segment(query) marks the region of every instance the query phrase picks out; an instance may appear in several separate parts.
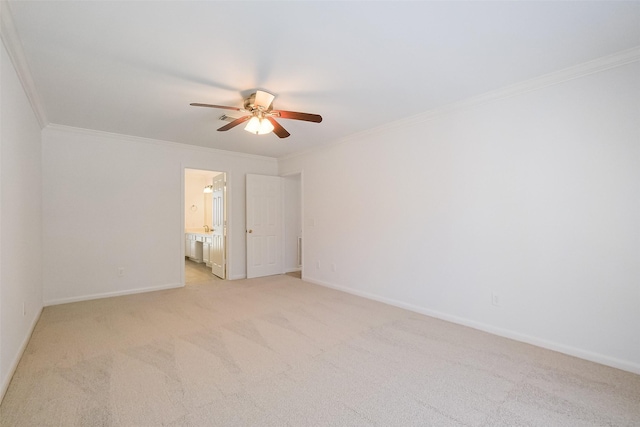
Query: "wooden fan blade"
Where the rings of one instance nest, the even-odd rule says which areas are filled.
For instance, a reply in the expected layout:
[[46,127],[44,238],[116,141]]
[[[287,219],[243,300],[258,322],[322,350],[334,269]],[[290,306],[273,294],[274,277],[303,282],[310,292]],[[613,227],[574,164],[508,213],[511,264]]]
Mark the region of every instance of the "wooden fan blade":
[[240,108],[227,106],[214,105],[210,104],[194,103],[189,104],[192,106],[205,107],[221,109],[224,109],[238,111],[244,111]]
[[318,123],[322,122],[322,116],[316,114],[306,113],[287,111],[271,111],[282,118],[300,120]]
[[238,125],[250,119],[252,115],[248,115],[239,118],[216,130],[221,131],[225,131],[229,130]]
[[271,123],[274,127],[273,133],[275,133],[278,137],[283,138],[287,138],[291,134],[283,128],[276,120],[269,116],[267,117],[266,117]]
[[257,107],[261,107],[265,110],[267,110],[273,101],[274,100],[275,96],[269,93],[262,91],[258,90],[256,93],[254,101],[254,106]]

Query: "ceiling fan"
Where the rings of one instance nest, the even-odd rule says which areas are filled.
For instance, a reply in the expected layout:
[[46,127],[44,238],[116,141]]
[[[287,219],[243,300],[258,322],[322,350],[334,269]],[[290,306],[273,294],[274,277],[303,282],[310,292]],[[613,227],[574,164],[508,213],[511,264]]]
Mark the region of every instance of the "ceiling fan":
[[226,131],[248,121],[245,130],[251,133],[258,134],[266,134],[272,132],[281,138],[285,138],[291,135],[274,118],[292,119],[318,123],[322,122],[322,117],[316,114],[297,112],[278,110],[274,110],[272,103],[275,96],[267,92],[258,90],[244,100],[244,104],[243,108],[199,103],[190,103],[191,106],[205,107],[232,110],[248,114],[236,119],[216,130],[220,131]]

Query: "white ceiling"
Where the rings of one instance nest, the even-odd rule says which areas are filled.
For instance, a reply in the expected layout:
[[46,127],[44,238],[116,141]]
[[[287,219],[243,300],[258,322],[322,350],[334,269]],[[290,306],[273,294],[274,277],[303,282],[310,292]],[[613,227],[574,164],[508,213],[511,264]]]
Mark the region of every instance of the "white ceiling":
[[[323,1],[287,2],[207,1],[10,1],[11,14],[48,121],[58,124],[275,157],[281,157],[501,87],[640,45],[640,2],[553,2],[474,2]],[[243,125],[224,133],[215,130],[226,123],[217,118],[227,111],[188,106],[192,102],[242,106],[242,99],[259,88],[277,95],[274,104],[277,109],[317,113],[325,117],[321,124],[284,120],[279,121],[293,136],[282,140],[273,135],[254,136],[242,130]]]

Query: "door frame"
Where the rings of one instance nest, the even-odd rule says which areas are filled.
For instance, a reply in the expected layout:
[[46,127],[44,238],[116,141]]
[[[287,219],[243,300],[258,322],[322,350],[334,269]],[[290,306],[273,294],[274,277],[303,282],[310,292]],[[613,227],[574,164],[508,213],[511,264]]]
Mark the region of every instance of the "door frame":
[[231,175],[227,170],[221,169],[212,169],[209,167],[204,167],[193,165],[189,165],[181,164],[180,189],[180,222],[179,226],[180,244],[180,282],[182,287],[186,286],[185,279],[185,265],[184,261],[185,253],[185,173],[186,169],[200,170],[210,172],[224,173],[226,177],[225,209],[227,217],[225,247],[226,273],[226,280],[231,280],[229,272],[231,271],[232,261],[231,253],[232,239],[231,237],[233,228],[232,225],[232,207]]
[[[285,178],[289,176],[300,175],[300,209],[299,216],[300,214],[301,236],[302,243],[301,254],[301,264],[300,269],[301,273],[301,277],[304,281],[305,277],[304,270],[305,261],[304,263],[305,252],[304,248],[306,240],[304,234],[305,234],[304,209],[305,205],[304,200],[304,169],[292,170],[278,176]],[[283,225],[282,229],[283,237],[284,242],[284,205],[286,201],[283,195],[283,213],[282,217]],[[285,251],[283,245],[282,256],[283,267],[284,266],[285,256]],[[283,193],[284,196],[284,190]]]

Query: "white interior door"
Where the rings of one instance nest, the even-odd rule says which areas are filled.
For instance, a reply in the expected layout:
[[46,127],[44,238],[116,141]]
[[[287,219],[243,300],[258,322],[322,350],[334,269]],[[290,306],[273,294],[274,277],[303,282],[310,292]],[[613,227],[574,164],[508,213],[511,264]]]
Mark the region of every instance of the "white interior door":
[[213,178],[212,206],[212,242],[210,250],[210,261],[212,265],[212,273],[222,279],[226,279],[226,253],[225,249],[226,237],[226,212],[225,207],[226,185],[226,174],[222,173]]
[[282,259],[282,178],[274,176],[252,175],[247,173],[246,180],[246,236],[247,258],[247,277],[251,278],[279,274],[283,274]]

